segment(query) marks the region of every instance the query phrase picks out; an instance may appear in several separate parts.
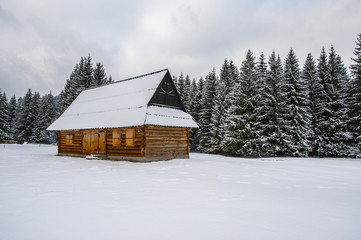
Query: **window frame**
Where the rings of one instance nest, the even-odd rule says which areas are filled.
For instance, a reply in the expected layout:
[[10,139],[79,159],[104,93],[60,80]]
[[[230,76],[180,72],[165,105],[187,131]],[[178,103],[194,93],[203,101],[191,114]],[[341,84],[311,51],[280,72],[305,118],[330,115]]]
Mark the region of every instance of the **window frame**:
[[125,140],[125,146],[129,147],[131,146],[135,146],[135,128],[128,128],[126,129]]
[[65,137],[65,144],[68,145],[73,145],[74,143],[74,134],[66,134]]
[[[121,146],[122,142],[122,134],[120,129],[113,129],[112,132],[112,146]],[[115,138],[115,134],[119,136],[117,136]]]

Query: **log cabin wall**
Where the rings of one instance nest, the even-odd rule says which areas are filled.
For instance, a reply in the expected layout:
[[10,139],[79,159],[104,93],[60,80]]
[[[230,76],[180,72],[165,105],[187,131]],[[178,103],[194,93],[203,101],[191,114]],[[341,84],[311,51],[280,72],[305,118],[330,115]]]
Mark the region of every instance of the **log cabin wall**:
[[[128,159],[123,157],[127,157],[131,160],[140,161],[150,161],[163,160],[175,158],[189,158],[189,128],[175,127],[169,127],[146,125],[147,126],[123,128],[105,129],[106,147],[105,154],[116,159],[116,157],[121,157],[120,159]],[[85,155],[83,149],[83,134],[90,130],[79,130],[75,131],[58,131],[58,154],[64,154]]]
[[137,126],[132,128],[123,128],[107,129],[106,134],[106,140],[107,156],[117,156],[138,157],[143,157],[143,139],[142,141],[143,130]]
[[82,154],[82,135],[81,131],[59,131],[58,134],[58,153],[77,154]]
[[155,157],[159,156],[161,157],[168,156],[171,158],[176,157],[189,158],[189,128],[173,127],[154,126],[148,125],[144,127],[144,142],[145,140],[144,149],[144,157]]

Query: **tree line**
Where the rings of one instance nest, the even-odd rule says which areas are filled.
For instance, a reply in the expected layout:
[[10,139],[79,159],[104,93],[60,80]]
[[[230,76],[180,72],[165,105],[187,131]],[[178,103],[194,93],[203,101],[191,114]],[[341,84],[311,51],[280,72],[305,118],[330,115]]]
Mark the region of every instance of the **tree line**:
[[93,64],[90,55],[87,57],[81,57],[80,62],[76,64],[70,76],[66,81],[64,88],[59,95],[53,96],[51,92],[41,97],[38,92],[33,92],[30,88],[25,95],[16,99],[15,95],[11,97],[9,103],[5,94],[0,90],[0,141],[11,140],[21,143],[25,142],[44,143],[55,143],[57,139],[56,133],[47,131],[46,128],[60,116],[80,93],[84,89],[105,84],[112,81],[111,76],[107,77],[102,63],[97,63]]
[[[301,69],[298,58],[292,48],[284,60],[274,52],[266,59],[263,53],[256,59],[250,49],[239,68],[231,61],[225,60],[218,76],[214,68],[206,77],[196,80],[182,74],[173,78],[185,108],[200,125],[200,129],[193,129],[190,133],[191,149],[207,153],[211,153],[250,157],[271,156],[286,156],[353,157],[361,157],[361,33],[357,38],[353,61],[349,73],[333,46],[327,51],[323,47],[317,61],[309,53]],[[50,93],[40,97],[39,93],[29,90],[24,96],[17,99],[14,95],[8,103],[5,93],[0,92],[0,140],[15,140],[19,142],[28,142],[51,143],[57,141],[56,134],[45,130],[71,103],[82,90],[111,82],[111,76],[107,77],[101,63],[93,64],[90,56],[81,58],[80,62],[76,64],[61,93],[55,97]]]
[[235,156],[255,157],[268,156],[291,156],[304,157],[308,156],[331,157],[361,157],[361,33],[356,42],[354,64],[350,66],[351,76],[336,51],[332,45],[327,53],[323,47],[317,61],[309,53],[301,70],[296,53],[291,49],[282,63],[280,56],[273,52],[267,60],[262,52],[257,62],[250,49],[247,54],[239,69],[235,66],[234,62],[225,60],[218,76],[214,68],[206,77],[191,81],[189,77],[182,74],[174,79],[185,108],[200,125],[200,129],[192,130],[190,136],[192,149],[207,153],[223,154]]

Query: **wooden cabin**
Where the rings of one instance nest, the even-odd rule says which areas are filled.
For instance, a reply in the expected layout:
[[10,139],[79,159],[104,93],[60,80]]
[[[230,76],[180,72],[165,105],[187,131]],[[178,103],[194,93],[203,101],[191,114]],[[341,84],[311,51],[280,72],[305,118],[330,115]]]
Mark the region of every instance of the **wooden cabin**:
[[116,160],[147,161],[165,160],[177,158],[189,158],[189,129],[199,127],[191,116],[186,112],[178,94],[168,69],[140,76],[85,90],[80,94],[68,108],[47,130],[58,132],[58,155],[75,156],[99,155],[105,158]]

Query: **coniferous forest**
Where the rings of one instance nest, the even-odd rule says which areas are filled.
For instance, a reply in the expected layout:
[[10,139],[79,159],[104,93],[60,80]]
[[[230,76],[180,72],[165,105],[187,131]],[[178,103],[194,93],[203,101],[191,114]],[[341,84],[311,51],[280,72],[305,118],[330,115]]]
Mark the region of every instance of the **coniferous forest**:
[[66,82],[64,88],[58,96],[53,96],[51,92],[41,97],[38,92],[32,92],[30,88],[26,94],[18,99],[13,95],[8,103],[6,94],[0,92],[1,99],[0,104],[0,141],[6,141],[11,140],[21,143],[25,142],[44,143],[53,143],[57,142],[57,137],[55,132],[46,131],[47,127],[60,116],[80,93],[84,89],[108,83],[112,81],[111,76],[107,77],[103,65],[100,63],[93,64],[90,55],[87,57],[81,57],[80,61],[74,68]]
[[[200,152],[249,157],[293,156],[298,157],[316,156],[321,157],[361,157],[361,35],[359,33],[354,51],[353,64],[347,69],[333,45],[328,50],[323,47],[317,59],[309,53],[304,63],[300,63],[295,52],[291,48],[284,60],[275,51],[269,57],[263,54],[255,57],[250,49],[239,67],[231,60],[225,59],[218,76],[214,68],[208,75],[197,80],[183,75],[173,77],[186,111],[198,122],[200,128],[190,131],[191,150]],[[93,64],[90,56],[82,57],[69,76],[63,90],[57,97],[50,93],[41,97],[39,93],[29,90],[24,96],[17,99],[14,95],[8,101],[5,93],[0,91],[0,141],[11,140],[20,142],[56,143],[56,134],[45,130],[71,103],[83,89],[112,82],[111,76],[107,77],[103,65],[99,63]]]

